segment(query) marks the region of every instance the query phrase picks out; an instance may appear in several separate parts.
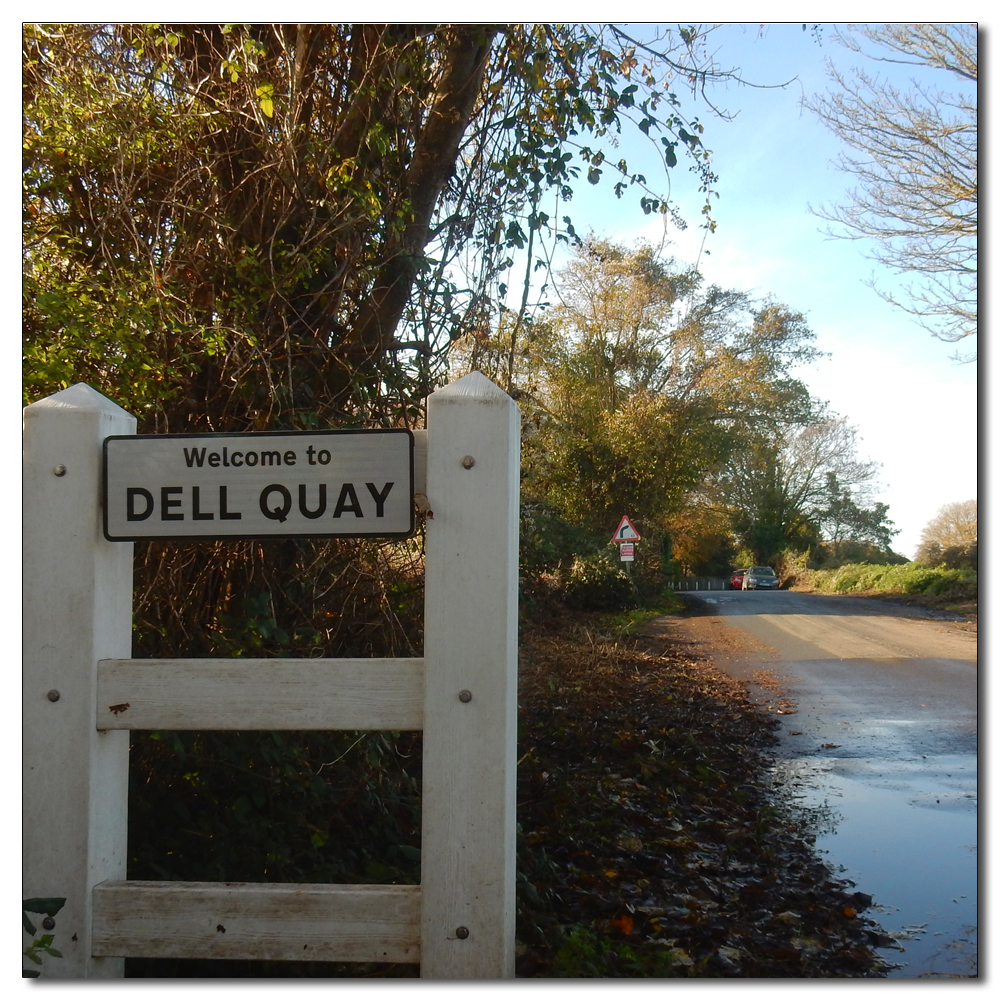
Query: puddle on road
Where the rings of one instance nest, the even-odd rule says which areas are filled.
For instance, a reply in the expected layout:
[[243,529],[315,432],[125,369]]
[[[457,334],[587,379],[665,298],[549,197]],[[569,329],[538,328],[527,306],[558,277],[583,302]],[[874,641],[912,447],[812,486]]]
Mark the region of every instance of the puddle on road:
[[782,760],[775,765],[775,776],[812,819],[817,849],[837,877],[849,879],[876,901],[867,913],[894,937],[903,950],[881,949],[881,955],[902,967],[890,973],[890,978],[975,976],[978,969],[977,922],[977,759],[974,754],[895,761],[815,757]]

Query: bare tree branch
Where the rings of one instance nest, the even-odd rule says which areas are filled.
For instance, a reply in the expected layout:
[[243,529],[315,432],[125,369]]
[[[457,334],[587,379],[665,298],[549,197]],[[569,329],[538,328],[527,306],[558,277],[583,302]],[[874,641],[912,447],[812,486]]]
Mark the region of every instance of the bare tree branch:
[[[804,102],[845,145],[837,166],[860,182],[845,205],[812,210],[835,225],[827,231],[834,237],[874,241],[869,256],[881,265],[910,279],[902,294],[874,289],[887,301],[914,316],[935,336],[952,343],[977,334],[978,327],[977,290],[978,242],[978,96],[965,87],[955,95],[912,81],[904,92],[860,68],[847,75],[828,63],[833,93]],[[978,36],[974,24],[874,24],[855,26],[834,36],[843,46],[878,61],[944,70],[964,83],[977,83]]]

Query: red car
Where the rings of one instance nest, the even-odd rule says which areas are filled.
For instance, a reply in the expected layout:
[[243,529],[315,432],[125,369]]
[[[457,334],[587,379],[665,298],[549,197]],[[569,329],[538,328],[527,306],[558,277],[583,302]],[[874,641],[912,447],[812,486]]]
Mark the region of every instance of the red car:
[[743,569],[733,571],[730,580],[730,585],[731,589],[742,589],[744,575],[748,570]]

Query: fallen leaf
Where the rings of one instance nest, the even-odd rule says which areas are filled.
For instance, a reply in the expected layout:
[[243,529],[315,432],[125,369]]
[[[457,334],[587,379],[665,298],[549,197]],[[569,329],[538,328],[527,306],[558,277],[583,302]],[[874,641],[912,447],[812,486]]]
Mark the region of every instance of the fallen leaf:
[[817,939],[811,938],[793,937],[789,943],[801,953],[812,955],[819,953],[821,950],[821,946]]

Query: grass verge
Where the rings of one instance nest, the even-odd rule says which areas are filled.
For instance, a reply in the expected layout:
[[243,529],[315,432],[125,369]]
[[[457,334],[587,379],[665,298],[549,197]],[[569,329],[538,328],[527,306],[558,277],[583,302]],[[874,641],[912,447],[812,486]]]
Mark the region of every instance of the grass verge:
[[822,593],[872,597],[940,611],[945,611],[975,619],[978,615],[978,573],[970,568],[950,569],[943,567],[930,568],[912,562],[900,565],[884,565],[861,563],[850,563],[834,569],[806,571],[797,575],[795,589]]

